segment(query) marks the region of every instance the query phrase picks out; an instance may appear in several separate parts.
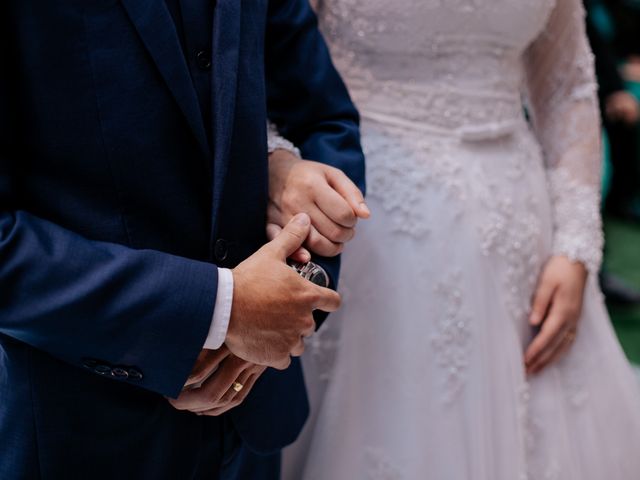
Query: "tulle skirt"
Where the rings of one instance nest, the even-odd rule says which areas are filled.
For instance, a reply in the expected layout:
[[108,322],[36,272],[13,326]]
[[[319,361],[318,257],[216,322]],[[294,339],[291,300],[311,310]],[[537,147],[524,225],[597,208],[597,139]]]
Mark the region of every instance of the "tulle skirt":
[[525,123],[517,130],[496,138],[468,141],[427,132],[399,130],[365,121],[363,129],[368,162],[369,202],[373,219],[362,223],[344,255],[341,288],[345,304],[310,342],[303,360],[313,413],[299,441],[285,452],[284,480],[556,480],[637,480],[640,476],[640,390],[635,376],[616,339],[594,275],[589,278],[578,334],[570,353],[538,375],[528,377],[524,372],[523,353],[535,333],[527,322],[531,300],[541,269],[552,253],[553,223],[546,177],[540,149]]

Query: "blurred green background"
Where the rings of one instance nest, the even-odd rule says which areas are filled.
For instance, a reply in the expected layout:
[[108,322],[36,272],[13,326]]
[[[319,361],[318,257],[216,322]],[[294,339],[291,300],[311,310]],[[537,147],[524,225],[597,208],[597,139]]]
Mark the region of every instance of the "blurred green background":
[[[633,286],[640,290],[640,226],[626,223],[605,217],[605,227],[606,245],[605,266],[612,272],[617,274]],[[631,361],[640,366],[640,306],[634,307],[626,307],[608,306],[615,327],[623,347]],[[607,143],[605,137],[605,166],[604,185],[603,189],[606,195],[609,174],[608,153]],[[640,83],[628,84],[629,89],[640,99]]]
[[[640,227],[605,218],[605,230],[607,245],[607,251],[605,263],[609,270],[619,275],[636,288],[640,289]],[[622,307],[610,306],[609,310],[611,314],[614,326],[618,334],[623,347],[631,361],[640,366],[640,306],[632,307]]]

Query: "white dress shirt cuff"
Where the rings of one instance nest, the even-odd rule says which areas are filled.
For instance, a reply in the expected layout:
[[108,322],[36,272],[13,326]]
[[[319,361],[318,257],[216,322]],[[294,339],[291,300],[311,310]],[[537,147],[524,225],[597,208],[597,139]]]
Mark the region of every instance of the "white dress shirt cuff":
[[224,268],[218,268],[218,286],[215,307],[210,329],[203,348],[213,350],[219,349],[224,343],[226,336],[230,319],[233,299],[233,294],[234,282],[231,270]]

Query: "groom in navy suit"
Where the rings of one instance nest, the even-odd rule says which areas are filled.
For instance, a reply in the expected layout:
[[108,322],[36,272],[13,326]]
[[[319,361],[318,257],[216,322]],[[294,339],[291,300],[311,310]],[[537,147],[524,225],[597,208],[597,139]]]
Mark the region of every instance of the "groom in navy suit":
[[[305,281],[284,263],[297,250],[311,230],[309,216],[299,215],[269,244],[264,231],[271,173],[266,138],[268,115],[307,158],[340,169],[362,189],[364,180],[357,114],[332,64],[307,0],[5,0],[0,7],[0,387],[0,479],[130,478],[135,479],[277,479],[279,450],[297,437],[308,410],[298,356],[314,326],[313,310],[334,310],[340,301],[336,293]],[[337,258],[315,258],[336,285],[339,263]]]

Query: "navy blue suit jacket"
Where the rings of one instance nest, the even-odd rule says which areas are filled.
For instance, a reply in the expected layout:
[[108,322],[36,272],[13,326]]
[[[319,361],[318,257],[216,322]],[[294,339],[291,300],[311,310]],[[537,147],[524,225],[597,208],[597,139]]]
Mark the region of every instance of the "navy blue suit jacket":
[[[364,189],[363,158],[359,142],[357,114],[332,64],[307,0],[217,0],[213,22],[212,124],[204,124],[175,27],[163,0],[5,0],[0,7],[1,56],[0,102],[0,478],[84,478],[96,472],[122,472],[132,478],[187,478],[205,444],[215,443],[208,426],[217,421],[173,410],[163,396],[177,397],[203,344],[210,325],[217,288],[217,266],[232,267],[263,245],[268,186],[266,131],[267,112],[306,157],[338,166]],[[255,452],[272,452],[295,439],[307,415],[306,395],[298,361],[286,372],[267,371],[245,403],[226,417]],[[338,273],[338,259],[320,259],[335,281]]]

